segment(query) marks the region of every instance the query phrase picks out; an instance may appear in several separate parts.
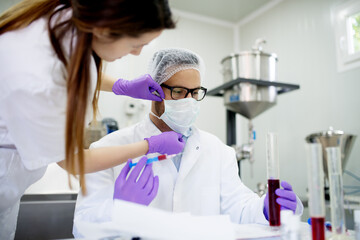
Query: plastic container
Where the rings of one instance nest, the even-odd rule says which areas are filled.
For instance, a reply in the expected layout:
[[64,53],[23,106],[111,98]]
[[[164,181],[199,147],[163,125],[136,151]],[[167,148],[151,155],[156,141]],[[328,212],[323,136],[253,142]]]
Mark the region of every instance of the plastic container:
[[299,240],[301,239],[300,226],[300,216],[296,215],[290,210],[282,210],[281,213],[281,235],[282,239],[287,240]]

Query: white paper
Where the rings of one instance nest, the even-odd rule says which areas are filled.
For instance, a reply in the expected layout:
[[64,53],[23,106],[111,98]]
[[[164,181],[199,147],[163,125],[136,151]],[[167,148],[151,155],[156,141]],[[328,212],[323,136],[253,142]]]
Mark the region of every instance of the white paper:
[[276,237],[281,235],[281,232],[278,230],[272,230],[270,226],[266,225],[254,224],[234,224],[235,233],[236,239],[250,239],[257,238],[272,237]]
[[[246,239],[267,238],[280,237],[281,232],[272,230],[269,225],[251,224],[235,224],[230,222],[230,217],[225,215],[209,216],[195,216],[188,213],[174,213],[140,205],[124,201],[118,201],[114,201],[112,222],[99,223],[81,222],[77,222],[77,226],[78,232],[82,234],[85,239],[95,239],[108,238],[113,239],[117,236],[122,240],[129,240],[133,237],[139,237],[143,240],[197,240],[201,239],[212,240],[225,240]],[[300,231],[305,240],[311,236],[310,228],[307,223],[301,223],[300,227]]]
[[91,239],[95,239],[97,240],[105,238],[110,239],[126,240],[130,240],[132,238],[131,235],[127,234],[123,232],[112,222],[97,223],[95,222],[77,221],[77,230],[83,237],[82,239],[90,240]]
[[174,213],[123,201],[115,201],[114,204],[113,220],[116,225],[121,227],[122,230],[126,232],[142,238],[162,240],[197,240],[201,239],[214,240],[234,240],[234,228],[228,216],[221,215],[213,216],[193,216],[185,213]]

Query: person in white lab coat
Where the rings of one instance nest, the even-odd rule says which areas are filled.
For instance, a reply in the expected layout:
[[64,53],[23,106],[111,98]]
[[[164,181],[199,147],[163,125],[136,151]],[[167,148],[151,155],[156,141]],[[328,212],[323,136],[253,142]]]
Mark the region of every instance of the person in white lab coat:
[[[238,175],[238,167],[234,149],[221,142],[217,137],[192,125],[198,115],[200,101],[205,97],[206,89],[200,86],[204,71],[204,63],[197,54],[185,49],[170,48],[158,51],[150,62],[150,74],[163,88],[165,95],[164,102],[153,102],[150,114],[141,122],[127,128],[119,130],[108,135],[91,145],[91,148],[122,145],[137,141],[146,137],[158,134],[163,131],[173,130],[182,134],[186,143],[183,152],[170,160],[165,160],[153,163],[153,171],[159,178],[159,187],[157,195],[149,206],[173,212],[189,212],[195,215],[209,215],[228,214],[234,223],[260,223],[267,224],[267,210],[264,201],[265,195],[261,198],[242,183]],[[129,167],[125,165],[86,175],[88,195],[78,195],[74,217],[74,226],[73,233],[75,237],[82,237],[77,228],[78,221],[102,222],[111,221],[114,193],[114,189],[118,188],[118,179],[123,173],[128,171]],[[282,201],[282,207],[289,208],[298,214],[302,214],[303,208],[301,202],[292,191],[281,189],[291,195],[290,199],[279,197]]]
[[[79,175],[82,182],[84,173],[101,170],[121,164],[129,158],[140,156],[150,152],[176,153],[182,150],[184,145],[179,135],[174,132],[161,133],[153,138],[146,140],[132,141],[130,145],[101,149],[83,150],[84,125],[91,121],[91,104],[96,114],[99,90],[112,91],[116,94],[157,101],[162,101],[164,94],[160,86],[147,74],[131,81],[121,79],[117,80],[103,75],[101,65],[103,60],[110,62],[129,54],[139,55],[143,47],[161,34],[164,29],[175,28],[167,0],[103,0],[99,1],[79,0],[37,0],[21,2],[0,15],[0,174],[0,239],[14,239],[19,202],[26,188],[42,177],[48,164],[56,162],[71,174]],[[152,95],[155,90],[160,96]]]

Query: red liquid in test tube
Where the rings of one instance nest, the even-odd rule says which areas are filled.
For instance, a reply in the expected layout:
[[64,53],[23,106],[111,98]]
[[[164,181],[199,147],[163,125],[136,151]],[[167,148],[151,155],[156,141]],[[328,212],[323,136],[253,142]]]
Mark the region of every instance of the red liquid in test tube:
[[277,134],[269,132],[268,131],[266,141],[266,149],[267,167],[268,189],[269,210],[268,215],[269,225],[272,227],[277,228],[281,225],[280,214],[280,205],[276,203],[277,196],[274,191],[280,187],[279,172],[279,162],[278,147],[278,143]]
[[279,179],[268,179],[268,183],[269,209],[269,222],[270,226],[279,226],[281,225],[280,216],[280,205],[277,203],[276,202],[277,196],[274,191],[280,187],[280,183]]
[[312,240],[325,240],[325,217],[326,213],[325,209],[324,190],[324,181],[323,160],[322,151],[323,153],[322,145],[318,143],[310,143],[306,145],[308,174],[308,183],[309,205],[309,214],[311,218]]
[[312,240],[325,240],[325,218],[323,217],[312,217],[311,220],[312,236]]

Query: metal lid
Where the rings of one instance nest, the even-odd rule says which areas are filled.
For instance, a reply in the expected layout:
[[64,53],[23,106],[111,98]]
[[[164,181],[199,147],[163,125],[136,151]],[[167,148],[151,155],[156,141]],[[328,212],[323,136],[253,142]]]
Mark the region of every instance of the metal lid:
[[340,130],[334,130],[333,127],[330,126],[328,130],[316,133],[311,134],[306,137],[306,141],[310,143],[313,143],[315,138],[320,137],[338,137],[344,135],[345,135],[344,131]]
[[321,136],[332,136],[343,135],[344,133],[343,131],[339,130],[334,130],[333,127],[330,126],[328,130],[318,133],[317,134]]
[[244,51],[237,53],[232,53],[221,60],[221,64],[225,61],[232,58],[238,58],[239,56],[258,55],[268,57],[275,58],[276,61],[278,61],[277,55],[274,53],[266,53],[258,50],[254,50],[252,51]]

